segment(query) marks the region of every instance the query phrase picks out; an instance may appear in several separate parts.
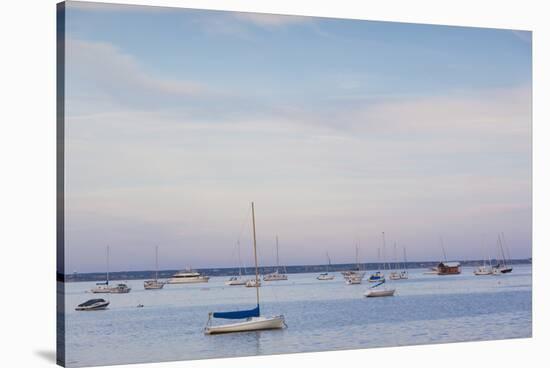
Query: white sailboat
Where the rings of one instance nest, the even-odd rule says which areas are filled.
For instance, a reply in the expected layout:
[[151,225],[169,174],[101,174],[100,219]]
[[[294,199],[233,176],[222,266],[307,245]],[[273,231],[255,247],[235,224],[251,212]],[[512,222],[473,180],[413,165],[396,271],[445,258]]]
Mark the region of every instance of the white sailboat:
[[[251,205],[252,213],[253,243],[254,249],[255,270],[256,292],[256,299],[257,303],[256,307],[250,310],[246,310],[226,312],[210,312],[207,324],[204,330],[205,335],[237,332],[256,331],[260,330],[281,329],[286,327],[285,320],[283,315],[267,317],[260,316],[259,279],[257,255],[255,218],[253,201]],[[228,324],[215,326],[211,325],[212,318],[233,319],[244,319],[244,321]]]
[[113,293],[117,294],[124,293],[129,293],[131,289],[124,283],[119,283],[113,286],[109,284],[110,281],[109,278],[110,248],[111,247],[107,246],[106,251],[106,264],[107,268],[106,277],[106,281],[101,283],[96,283],[96,287],[92,288],[91,291],[93,293]]
[[158,278],[158,246],[156,246],[155,249],[155,278],[152,280],[148,280],[144,281],[144,289],[149,290],[156,290],[164,288],[165,282],[159,281]]
[[399,280],[408,279],[408,272],[406,268],[407,257],[406,256],[406,250],[407,249],[403,248],[403,267],[398,269],[399,266],[396,259],[395,264],[395,269],[390,275],[390,280],[394,281]]
[[276,261],[277,267],[275,271],[275,272],[268,274],[264,275],[263,280],[264,281],[280,281],[287,280],[288,278],[286,274],[286,270],[282,273],[279,272],[279,251],[278,236],[276,236]]
[[[386,287],[385,283],[385,279],[382,279],[381,281],[371,287],[364,295],[367,297],[380,297],[393,296],[396,290],[395,288],[390,288]],[[382,232],[383,244],[383,267],[385,271],[385,234],[386,233]]]
[[359,261],[359,247],[357,243],[356,244],[355,249],[355,253],[356,265],[355,270],[345,271],[341,272],[344,278],[346,284],[351,285],[361,284],[365,274],[365,271],[360,270]]
[[325,281],[329,281],[334,279],[334,275],[330,274],[329,273],[329,267],[331,264],[330,257],[329,259],[328,251],[326,254],[328,263],[326,266],[326,272],[322,273],[321,274],[317,276],[317,280]]
[[[391,271],[389,276],[390,280],[399,280],[401,277],[400,272],[398,272],[397,254],[397,247],[396,243],[394,243],[393,256],[394,263],[393,270]],[[390,264],[390,269],[391,267],[391,262]]]
[[[498,245],[500,249],[502,257],[502,260],[494,267],[493,268],[493,274],[503,274],[512,272],[513,268],[511,265],[507,264],[506,259],[506,257],[503,246],[503,238],[501,240],[501,234],[498,234]],[[505,235],[503,234],[502,234],[502,238]]]
[[488,259],[489,265],[487,265],[487,263],[485,259],[483,259],[483,265],[478,267],[473,271],[474,275],[478,276],[485,275],[492,275],[494,271],[493,272],[493,267],[491,263],[490,256]]
[[[378,283],[386,280],[384,274],[381,270],[381,264],[380,247],[379,249],[378,247],[377,252],[378,270],[374,273],[369,276],[368,281],[369,282],[374,283]],[[385,270],[385,265],[384,268]]]
[[246,285],[247,280],[242,277],[242,266],[240,250],[240,243],[238,240],[237,244],[237,248],[239,265],[239,271],[238,276],[233,276],[229,278],[230,279],[225,282],[225,285],[231,286],[235,286]]

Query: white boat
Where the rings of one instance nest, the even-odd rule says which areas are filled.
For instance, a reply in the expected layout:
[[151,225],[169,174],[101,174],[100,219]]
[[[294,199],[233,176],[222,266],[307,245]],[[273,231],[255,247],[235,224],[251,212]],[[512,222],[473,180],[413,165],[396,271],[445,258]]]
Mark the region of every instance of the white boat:
[[161,289],[164,287],[165,283],[161,281],[155,280],[148,280],[144,281],[144,289],[149,290],[156,290]]
[[173,275],[167,282],[169,284],[178,284],[199,283],[208,282],[209,276],[203,275],[196,271],[190,269],[186,269],[188,270],[180,271]]
[[483,266],[479,266],[472,272],[476,275],[492,275],[494,271],[491,267]]
[[91,299],[87,301],[78,305],[75,309],[77,311],[87,311],[102,310],[106,309],[110,302],[103,299]]
[[328,273],[322,273],[317,276],[317,280],[326,281],[332,280],[336,277],[335,276]]
[[258,279],[248,279],[250,280],[246,280],[245,285],[247,287],[261,287],[261,281]]
[[[382,278],[379,282],[371,287],[364,295],[367,297],[380,297],[393,296],[396,290],[395,288],[389,288],[385,286],[386,281]],[[384,253],[383,257],[384,271],[385,269],[385,234],[386,233],[382,232],[383,244],[383,253]]]
[[486,264],[486,260],[484,258],[483,263],[483,265],[478,267],[473,271],[474,275],[478,275],[476,276],[483,275],[492,275],[494,272],[490,259],[489,260],[489,265]]
[[161,281],[158,280],[158,246],[156,246],[155,249],[155,268],[156,266],[155,273],[155,278],[152,280],[148,280],[144,281],[144,289],[149,290],[156,290],[161,289],[164,287],[165,283]]
[[247,280],[246,280],[240,276],[231,276],[225,283],[225,285],[229,286],[233,286],[246,285]]
[[[377,254],[378,270],[374,273],[369,276],[368,281],[369,282],[374,283],[378,283],[386,280],[384,274],[381,269],[381,255],[380,248],[377,249]],[[385,269],[385,263],[384,265],[384,271]]]
[[361,284],[363,279],[363,277],[361,276],[350,276],[346,278],[345,281],[347,285],[352,285]]
[[[256,244],[256,237],[254,205],[253,201],[251,205],[252,215],[253,240],[255,267],[255,275],[256,297],[257,304],[255,309],[238,311],[209,313],[207,325],[204,329],[204,333],[208,335],[215,334],[264,330],[279,329],[286,327],[284,315],[268,317],[260,316],[259,279]],[[212,326],[212,318],[233,319],[244,319],[244,321],[222,325]]]
[[359,265],[359,246],[356,242],[355,249],[355,251],[356,265],[354,270],[344,271],[341,272],[344,278],[345,283],[349,285],[359,284],[363,282],[362,281],[366,272],[361,270],[361,268]]
[[280,273],[279,270],[279,251],[278,236],[276,236],[276,261],[277,267],[274,273],[267,274],[263,276],[263,281],[283,281],[288,279],[286,272]]
[[240,243],[241,242],[237,241],[238,254],[239,268],[239,272],[238,276],[233,276],[229,278],[230,279],[225,282],[225,285],[230,286],[235,286],[246,285],[247,280],[242,277],[242,269],[241,265],[242,265],[241,261],[240,248]]
[[[395,260],[395,270],[391,272],[389,278],[394,281],[399,280],[408,279],[408,272],[406,269],[406,261],[407,263],[406,256],[406,251],[404,247],[403,250],[403,257],[404,255],[403,267],[399,272],[398,270],[399,266],[397,262],[397,260]],[[394,245],[394,253],[396,253],[396,248],[395,250],[396,245]]]
[[95,287],[91,289],[92,294],[93,293],[129,293],[131,289],[124,283],[119,283],[113,286],[108,283],[110,282],[109,275],[110,252],[110,248],[111,247],[107,246],[106,251],[106,266],[107,270],[106,275],[106,282],[97,283]]
[[109,285],[100,285],[96,287],[91,290],[92,293],[103,293],[120,294],[129,293],[132,289],[125,284],[126,283],[119,283],[113,286]]
[[394,296],[395,290],[395,289],[391,288],[393,289],[387,289],[371,290],[366,292],[365,295],[367,297],[379,297]]
[[333,280],[335,275],[329,274],[329,268],[331,264],[330,257],[329,259],[328,251],[326,254],[328,262],[328,263],[326,266],[326,272],[322,273],[321,274],[317,276],[317,280],[326,281]]
[[207,326],[205,329],[205,334],[219,334],[237,332],[255,331],[260,330],[281,329],[285,327],[285,323],[284,316],[280,316],[268,317],[253,317],[249,318],[245,321],[228,324],[217,326]]

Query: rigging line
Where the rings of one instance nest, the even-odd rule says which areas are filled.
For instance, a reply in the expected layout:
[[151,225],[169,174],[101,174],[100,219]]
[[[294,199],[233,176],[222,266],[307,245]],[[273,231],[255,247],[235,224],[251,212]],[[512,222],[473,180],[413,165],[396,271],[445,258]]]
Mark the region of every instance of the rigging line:
[[234,246],[232,252],[232,257],[234,257],[236,252],[239,245],[239,243],[242,239],[242,237],[245,227],[246,220],[248,219],[248,213],[249,209],[247,206],[245,211],[243,217],[242,215],[242,219],[239,234],[238,232],[237,240],[234,244]]

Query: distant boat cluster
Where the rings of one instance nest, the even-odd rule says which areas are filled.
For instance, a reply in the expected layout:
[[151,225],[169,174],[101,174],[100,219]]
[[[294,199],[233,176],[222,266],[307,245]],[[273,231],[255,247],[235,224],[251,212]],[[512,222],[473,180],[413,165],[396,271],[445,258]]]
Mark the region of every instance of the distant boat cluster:
[[[252,219],[255,274],[251,277],[245,277],[240,266],[238,275],[233,275],[224,284],[228,286],[244,286],[256,289],[256,307],[248,310],[209,313],[207,325],[204,329],[204,334],[212,334],[271,329],[279,329],[287,326],[283,315],[267,317],[260,315],[260,300],[259,289],[262,285],[261,280],[265,282],[287,281],[288,277],[285,266],[279,267],[279,237],[275,237],[276,253],[276,267],[273,272],[264,274],[261,278],[259,273],[256,249],[256,235],[254,209],[252,202]],[[403,260],[401,264],[397,259],[397,245],[394,243],[394,263],[387,263],[385,258],[386,250],[386,235],[382,231],[382,248],[378,248],[378,269],[374,271],[368,276],[367,281],[372,284],[364,293],[366,298],[395,296],[396,287],[387,285],[400,280],[409,280],[406,249],[403,247]],[[144,281],[144,290],[162,290],[166,284],[184,284],[205,283],[209,282],[209,277],[191,269],[176,272],[172,277],[165,281],[158,280],[158,247],[155,247],[155,263],[156,267],[153,279]],[[507,257],[505,250],[504,234],[498,234],[498,244],[502,259],[495,265],[485,263],[474,270],[474,275],[499,275],[512,272],[509,255]],[[132,289],[122,282],[111,284],[109,278],[109,268],[110,254],[108,246],[106,252],[106,282],[97,283],[90,291],[95,294],[102,293],[126,294]],[[442,261],[436,266],[423,273],[443,276],[461,274],[462,270],[460,262],[447,262],[445,249],[442,243],[442,248],[445,261]],[[367,272],[360,267],[359,260],[359,247],[356,243],[356,265],[353,269],[340,272],[346,285],[357,285],[362,284]],[[106,309],[109,304],[108,300],[96,298],[80,304],[74,309],[78,311],[93,311]],[[325,272],[320,273],[315,279],[323,282],[335,280],[336,276],[331,270],[331,261],[327,251],[326,255],[327,261]],[[240,322],[221,325],[212,325],[213,318],[245,320]],[[240,245],[237,241],[239,259],[240,263]],[[388,281],[385,274],[389,272]],[[138,307],[144,307],[141,303]]]

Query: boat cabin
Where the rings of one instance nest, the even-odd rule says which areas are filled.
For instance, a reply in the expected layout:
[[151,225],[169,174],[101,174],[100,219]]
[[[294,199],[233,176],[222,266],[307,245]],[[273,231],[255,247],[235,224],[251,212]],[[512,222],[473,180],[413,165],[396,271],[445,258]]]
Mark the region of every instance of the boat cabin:
[[460,274],[461,272],[461,266],[459,262],[441,262],[437,267],[437,274],[440,275],[445,275]]

